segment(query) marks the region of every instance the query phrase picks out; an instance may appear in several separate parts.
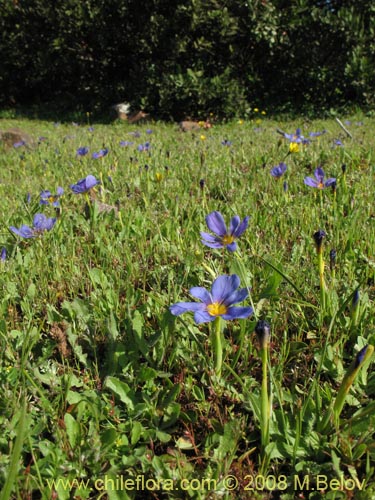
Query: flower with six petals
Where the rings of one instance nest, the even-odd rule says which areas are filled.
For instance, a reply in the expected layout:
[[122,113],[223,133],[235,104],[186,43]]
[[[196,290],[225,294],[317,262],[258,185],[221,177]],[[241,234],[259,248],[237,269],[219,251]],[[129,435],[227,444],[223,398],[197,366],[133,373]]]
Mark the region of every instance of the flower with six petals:
[[210,293],[204,287],[194,287],[190,289],[190,294],[202,302],[180,302],[170,306],[170,310],[173,315],[178,316],[186,312],[194,312],[194,319],[197,324],[211,322],[215,320],[215,318],[220,317],[225,320],[242,319],[246,318],[253,313],[252,307],[233,307],[233,305],[244,300],[248,294],[247,288],[239,289],[240,281],[238,276],[234,274],[230,276],[226,275],[219,276],[213,283]]
[[213,211],[206,217],[206,221],[208,228],[217,235],[215,236],[205,232],[201,232],[202,242],[205,245],[211,248],[221,248],[225,247],[232,252],[237,249],[237,245],[235,239],[242,235],[248,226],[249,216],[247,216],[241,221],[238,215],[231,218],[229,230],[227,228],[222,215],[217,211]]
[[40,204],[45,205],[50,205],[50,204],[55,207],[59,207],[59,200],[57,199],[63,195],[64,191],[63,187],[58,187],[57,189],[57,193],[53,195],[49,190],[45,190],[40,193]]
[[318,167],[315,171],[314,173],[315,179],[314,179],[310,177],[306,177],[304,180],[305,185],[315,188],[322,189],[326,187],[329,187],[336,183],[336,179],[334,178],[328,178],[325,182],[324,180],[325,174],[322,168]]

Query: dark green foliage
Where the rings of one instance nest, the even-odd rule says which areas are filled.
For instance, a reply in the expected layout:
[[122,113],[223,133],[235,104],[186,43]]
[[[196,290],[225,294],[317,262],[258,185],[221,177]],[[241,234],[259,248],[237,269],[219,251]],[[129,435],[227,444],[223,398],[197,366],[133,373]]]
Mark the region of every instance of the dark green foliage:
[[306,111],[342,106],[347,104],[372,105],[375,76],[375,7],[371,1],[356,2],[349,0],[300,0],[296,2],[285,0],[202,0],[176,1],[156,0],[146,2],[111,0],[11,0],[1,3],[0,12],[0,104],[4,106],[36,103],[59,102],[64,109],[81,107],[82,111],[100,111],[119,101],[129,100],[136,106],[142,106],[162,118],[204,117],[212,112],[219,116],[246,115],[253,106]]

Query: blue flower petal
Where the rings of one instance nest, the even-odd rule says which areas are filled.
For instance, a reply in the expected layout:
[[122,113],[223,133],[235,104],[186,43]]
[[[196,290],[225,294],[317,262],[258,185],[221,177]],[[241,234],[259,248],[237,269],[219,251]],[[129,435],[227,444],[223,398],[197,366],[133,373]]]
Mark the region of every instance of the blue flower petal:
[[196,298],[200,300],[206,305],[211,304],[212,302],[212,298],[210,294],[205,288],[201,287],[192,287],[190,290],[190,294],[195,298]]
[[230,235],[235,235],[236,231],[236,230],[240,224],[241,221],[239,216],[237,215],[236,215],[231,219],[230,223],[229,232]]
[[92,188],[93,187],[98,184],[98,180],[92,175],[88,175],[85,180],[86,190],[88,190]]
[[30,238],[35,236],[34,231],[28,226],[24,225],[19,228],[19,229],[13,226],[10,226],[10,230],[17,235],[23,238]]
[[227,230],[223,217],[220,212],[216,211],[213,212],[206,216],[206,222],[209,229],[216,234],[220,236],[223,236],[227,234]]
[[45,230],[47,221],[47,217],[43,214],[39,213],[37,215],[36,213],[33,219],[33,225],[35,229],[40,230]]
[[317,188],[318,186],[318,182],[310,177],[306,177],[304,180],[304,184],[310,187]]
[[212,294],[212,302],[224,303],[227,297],[229,297],[238,287],[240,283],[240,278],[234,274],[230,276],[224,275],[220,276],[213,281],[211,296]]
[[233,293],[227,297],[225,301],[224,300],[224,305],[229,306],[243,301],[248,295],[248,291],[247,287],[242,289],[233,291]]
[[206,305],[201,303],[195,302],[180,302],[170,306],[170,311],[173,315],[178,316],[186,312],[195,312],[199,310],[204,310],[205,306]]
[[240,237],[246,229],[247,229],[250,217],[248,216],[246,216],[243,220],[237,227],[233,234],[236,238]]
[[201,310],[203,311],[196,311],[194,315],[194,319],[197,324],[211,322],[215,320],[216,316],[213,316],[209,314],[206,310]]
[[324,171],[321,167],[317,167],[314,173],[315,177],[316,178],[318,182],[323,182],[324,177],[325,175]]
[[232,252],[236,251],[237,247],[237,243],[235,242],[233,242],[227,245],[226,246],[227,249],[231,252]]
[[227,312],[227,314],[221,316],[224,320],[243,319],[247,318],[248,317],[253,313],[253,309],[250,307],[230,307]]
[[330,178],[326,180],[324,184],[325,184],[325,187],[329,187],[336,183],[336,178]]
[[204,232],[200,232],[202,239],[209,243],[216,243],[220,244],[221,248],[223,245],[221,241],[223,240],[220,237],[211,235],[211,234]]

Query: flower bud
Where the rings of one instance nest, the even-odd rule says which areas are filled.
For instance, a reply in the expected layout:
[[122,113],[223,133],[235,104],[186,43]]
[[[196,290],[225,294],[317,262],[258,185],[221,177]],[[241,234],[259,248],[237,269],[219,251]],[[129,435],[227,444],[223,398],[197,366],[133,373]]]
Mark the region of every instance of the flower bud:
[[319,230],[313,234],[313,236],[316,246],[318,254],[319,253],[321,253],[321,251],[323,240],[326,235],[326,234],[323,230]]
[[263,349],[268,348],[270,340],[270,325],[267,321],[263,320],[259,320],[256,325],[255,327],[255,331],[260,345],[260,348]]
[[330,256],[330,270],[333,271],[335,267],[336,263],[336,259],[337,253],[335,249],[331,249],[329,256]]

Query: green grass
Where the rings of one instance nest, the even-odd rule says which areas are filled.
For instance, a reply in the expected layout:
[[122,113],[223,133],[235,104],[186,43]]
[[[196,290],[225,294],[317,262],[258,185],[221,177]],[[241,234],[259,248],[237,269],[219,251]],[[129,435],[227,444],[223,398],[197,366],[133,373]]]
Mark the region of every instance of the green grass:
[[[98,498],[119,499],[239,499],[373,499],[375,494],[374,378],[368,358],[358,371],[351,362],[366,344],[374,345],[374,182],[375,162],[374,120],[359,115],[350,117],[351,140],[335,121],[299,121],[284,123],[270,120],[226,123],[198,134],[182,133],[174,125],[158,123],[136,127],[117,122],[112,125],[73,125],[34,121],[0,120],[0,130],[18,126],[36,138],[45,137],[34,149],[4,147],[0,158],[1,246],[7,249],[7,259],[0,263],[0,387],[0,499]],[[226,322],[223,333],[223,365],[216,373],[209,324],[196,325],[191,312],[174,318],[168,306],[181,301],[193,301],[188,289],[199,285],[209,289],[217,275],[237,273],[251,294],[241,305],[254,305],[254,313],[249,319]],[[249,227],[238,240],[238,253],[211,249],[201,244],[200,231],[207,231],[205,217],[216,209],[228,221],[233,215],[250,216]],[[69,186],[90,173],[103,181],[94,191],[97,201],[119,207],[119,212],[100,212],[95,201],[85,208],[88,197],[71,193]],[[8,227],[32,224],[35,212],[58,217],[54,228],[36,238],[20,239]],[[327,133],[290,155],[289,142],[276,133],[276,127],[291,133],[300,125],[303,135],[325,129]],[[319,166],[338,182],[335,194],[330,187],[319,192],[302,182]],[[54,194],[59,185],[65,189],[60,210],[38,204],[40,191],[48,188]],[[271,326],[270,346],[261,350],[254,330],[258,320],[267,320]],[[321,282],[313,234],[320,229],[326,232],[322,248],[324,275]],[[271,177],[270,168],[285,160],[289,169],[280,180]],[[109,155],[95,161],[90,155],[106,146]],[[79,159],[75,150],[83,145],[91,148],[88,155]],[[335,248],[337,255],[335,268],[330,269],[329,254]],[[146,153],[136,149],[147,140],[152,148]],[[361,297],[355,308],[351,302],[357,288]],[[120,140],[134,141],[133,145],[121,147]],[[231,148],[220,144],[225,138],[233,142]],[[336,138],[343,140],[343,148],[333,145]],[[266,369],[268,384],[261,384]],[[140,137],[128,135],[139,130]],[[267,406],[271,397],[269,422]]]

